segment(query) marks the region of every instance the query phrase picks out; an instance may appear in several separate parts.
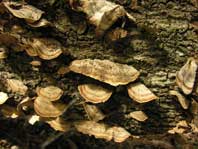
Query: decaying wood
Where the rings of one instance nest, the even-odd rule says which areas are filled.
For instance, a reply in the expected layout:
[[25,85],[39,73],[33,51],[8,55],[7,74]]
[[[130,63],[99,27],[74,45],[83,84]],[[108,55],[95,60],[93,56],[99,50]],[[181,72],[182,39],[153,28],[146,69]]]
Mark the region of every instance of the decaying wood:
[[[21,2],[7,2],[6,0],[0,3],[0,91],[8,94],[9,99],[5,101],[5,96],[0,107],[0,122],[2,124],[1,134],[6,136],[7,133],[11,134],[13,139],[30,138],[30,140],[25,140],[27,148],[30,148],[32,141],[35,144],[41,144],[46,141],[47,136],[55,133],[55,131],[49,132],[49,125],[37,120],[33,122],[31,128],[33,127],[37,133],[34,137],[34,129],[32,133],[27,132],[28,128],[24,122],[29,120],[31,115],[40,114],[47,117],[55,117],[56,121],[52,121],[50,125],[54,125],[54,129],[68,132],[66,136],[54,142],[68,142],[61,139],[69,140],[86,148],[92,148],[93,144],[97,147],[109,147],[114,148],[118,146],[122,148],[141,146],[172,148],[177,147],[181,144],[186,147],[191,147],[191,142],[197,142],[197,134],[196,130],[197,116],[196,110],[192,110],[198,95],[197,74],[197,67],[190,57],[197,59],[198,39],[197,29],[198,5],[196,0],[177,1],[167,0],[162,1],[154,0],[147,0],[137,1],[133,0],[125,1],[109,1],[103,0],[104,4],[99,3],[101,8],[93,9],[84,9],[92,6],[90,2],[94,2],[99,5],[96,1],[88,1],[81,0],[81,2],[88,3],[83,9],[76,0],[56,1],[43,1],[38,3],[32,0]],[[84,102],[78,91],[78,85],[83,84],[90,84],[96,81],[105,88],[109,89],[109,84],[116,87],[114,92],[111,96],[111,100],[98,104],[97,107],[104,112],[105,118],[100,120],[102,124],[106,123],[116,127],[121,126],[131,134],[141,135],[140,139],[128,140],[120,144],[113,143],[116,142],[122,142],[124,137],[113,139],[113,135],[106,140],[115,140],[112,142],[106,142],[100,139],[95,139],[86,135],[76,134],[76,130],[71,129],[69,125],[64,125],[64,122],[70,121],[85,121],[89,118],[89,114],[84,109],[81,102]],[[36,98],[36,87],[53,86],[59,86],[63,91],[61,98],[56,101],[44,100],[40,108],[30,108],[30,111],[26,110],[25,106],[20,107],[26,97],[31,98],[31,101],[39,105],[41,101]],[[142,82],[158,100],[154,100],[140,104],[131,100],[127,93],[125,84]],[[183,104],[184,110],[170,93],[170,90],[174,90],[176,85],[181,88],[183,98],[189,99],[189,103]],[[126,115],[134,111],[144,111],[149,118],[143,122],[139,122],[133,119],[129,119]],[[165,134],[174,127],[175,135],[171,134],[160,140],[149,135],[155,134],[158,138],[161,134]],[[71,69],[72,63],[84,61],[85,58],[90,61],[85,65],[77,66]],[[23,83],[18,83],[12,88],[7,86],[7,80],[19,80]],[[186,120],[186,126],[177,125],[182,120]],[[17,128],[24,127],[21,130],[10,127],[6,128],[10,123]],[[61,108],[57,110],[55,102],[61,103]],[[133,66],[137,68],[130,72],[128,68]],[[41,109],[47,111],[47,115],[41,113]],[[140,92],[137,97],[146,97]],[[177,134],[181,129],[181,132],[179,140]],[[30,63],[37,60],[42,63]],[[180,81],[174,81],[179,75]],[[19,145],[23,145],[23,142],[17,141]],[[14,130],[21,133],[14,134]],[[101,34],[103,38],[97,39]],[[72,103],[68,108],[67,103]],[[61,122],[57,119],[61,116]],[[100,134],[99,138],[105,138]],[[62,117],[65,119],[62,124]],[[108,22],[108,18],[113,20]],[[171,141],[167,140],[171,136]],[[70,68],[73,72],[68,69],[68,65]],[[113,130],[109,131],[111,135]],[[62,67],[66,69],[58,69]],[[21,113],[18,109],[22,109]],[[20,134],[24,134],[23,138]],[[53,141],[49,141],[53,145]],[[15,5],[10,7],[10,4]],[[101,64],[105,66],[100,67]]]

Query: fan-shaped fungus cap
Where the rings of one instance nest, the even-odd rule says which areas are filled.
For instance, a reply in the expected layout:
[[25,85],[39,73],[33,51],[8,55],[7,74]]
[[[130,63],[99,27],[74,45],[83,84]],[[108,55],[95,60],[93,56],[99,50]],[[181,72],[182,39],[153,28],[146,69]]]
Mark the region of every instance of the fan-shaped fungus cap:
[[7,93],[1,92],[0,93],[0,105],[5,103],[7,101],[8,97]]
[[142,111],[133,111],[135,112],[131,112],[126,116],[128,117],[136,119],[138,121],[142,122],[148,119],[147,115]]
[[144,84],[140,83],[132,83],[134,84],[130,84],[127,88],[129,96],[134,100],[139,103],[143,103],[151,101],[157,99],[158,97],[151,92]]
[[84,103],[86,104],[83,104],[83,106],[87,114],[90,119],[91,120],[96,121],[96,122],[104,119],[105,117],[105,116],[100,110],[97,106],[88,104]]
[[28,23],[28,25],[30,25],[32,27],[37,28],[42,27],[46,27],[51,25],[51,23],[45,19],[41,18],[40,20],[33,23]]
[[169,95],[173,95],[176,96],[183,109],[188,109],[190,103],[189,100],[186,99],[182,94],[177,91],[173,90],[172,89],[169,93],[171,94]]
[[78,88],[80,95],[84,98],[86,102],[99,103],[107,101],[110,97],[112,95],[112,91],[108,89],[106,89],[101,86],[93,84],[82,84],[84,85],[79,85]]
[[94,59],[95,60],[88,59],[84,59],[82,60],[75,60],[71,63],[69,67],[71,71],[82,74],[89,77],[93,78],[102,82],[104,82],[113,86],[124,85],[137,79],[140,73],[133,67],[125,64],[121,64],[113,62],[108,60],[104,60]]
[[14,92],[18,93],[22,95],[25,95],[28,89],[27,86],[24,85],[22,81],[14,79],[7,79],[7,84],[9,89],[10,88],[12,92]]
[[114,127],[108,129],[108,131],[111,130],[113,130],[113,137],[114,141],[120,143],[124,141],[131,136],[131,134],[123,128],[121,127],[114,126]]
[[53,117],[53,119],[51,118],[52,119],[48,118],[44,121],[49,124],[54,130],[65,132],[69,131],[71,127],[71,123],[65,121],[60,117],[58,117],[54,119]]
[[121,127],[110,127],[102,123],[98,123],[93,121],[79,121],[81,122],[76,122],[74,125],[76,129],[80,132],[84,134],[92,135],[96,137],[97,138],[105,139],[105,140],[109,141],[113,139],[114,139],[115,142],[122,142],[126,140],[127,138],[131,136],[132,135],[123,128]]
[[62,52],[62,48],[61,44],[57,41],[53,39],[49,38],[33,38],[32,41],[32,47],[37,50],[37,55],[41,58],[45,60],[50,60],[58,57]]
[[48,86],[43,88],[41,87],[37,87],[36,90],[37,95],[47,99],[47,100],[51,101],[55,101],[59,99],[60,99],[60,98],[63,94],[63,90],[55,86]]
[[189,58],[184,66],[177,72],[176,77],[176,82],[177,84],[182,90],[185,94],[190,94],[192,92],[195,81],[197,69],[198,66],[195,59],[193,58]]
[[107,125],[103,124],[104,123],[99,123],[92,121],[82,121],[78,122],[75,122],[74,125],[76,129],[80,132],[84,134],[92,135],[96,138],[104,139],[108,141],[112,140],[113,136],[113,130],[110,130],[108,131]]
[[101,1],[95,0],[88,0],[90,1],[85,0],[81,0],[75,1],[77,0],[72,1],[70,0],[70,4],[74,9],[75,5],[78,11],[82,11],[85,13],[86,13],[90,23],[96,26],[96,31],[98,35],[103,35],[103,33],[113,25],[120,17],[125,16],[126,13],[123,7],[114,3],[110,2],[106,0],[99,0]]
[[28,22],[32,23],[39,20],[44,12],[32,6],[27,4],[23,4],[18,2],[3,2],[4,6],[16,17],[24,19]]
[[61,115],[62,115],[63,112],[67,105],[60,102],[52,102],[42,97],[37,97],[34,102],[34,109],[37,114],[42,117],[57,117]]

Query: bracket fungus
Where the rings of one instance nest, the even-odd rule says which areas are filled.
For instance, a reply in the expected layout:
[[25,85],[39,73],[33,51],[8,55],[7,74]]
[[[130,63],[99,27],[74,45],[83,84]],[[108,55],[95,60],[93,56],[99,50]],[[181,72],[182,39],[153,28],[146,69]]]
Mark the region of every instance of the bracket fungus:
[[4,5],[15,17],[25,19],[27,22],[32,23],[39,20],[44,12],[30,5],[18,2],[3,2]]
[[35,56],[37,55],[41,58],[45,60],[50,60],[56,58],[61,54],[62,54],[62,48],[61,44],[57,41],[53,39],[49,38],[33,38],[32,41],[32,43],[30,43],[32,47],[33,48],[37,51],[35,52],[36,53],[32,52],[30,52],[35,54]]
[[106,102],[110,97],[112,95],[112,91],[108,89],[104,88],[101,86],[93,84],[81,84],[83,85],[78,85],[78,89],[80,94],[85,100],[87,102],[97,103]]
[[110,2],[106,0],[99,0],[101,1],[95,0],[70,0],[70,4],[73,9],[84,12],[87,16],[88,19],[90,23],[96,26],[96,34],[99,36],[103,35],[105,31],[111,27],[118,19],[119,18],[126,16],[133,21],[135,20],[135,18],[127,13],[123,6]]
[[97,122],[104,119],[105,117],[105,116],[100,110],[97,106],[88,104],[84,103],[86,104],[83,104],[83,106],[90,120],[96,121]]
[[39,96],[39,97],[36,98],[34,102],[34,109],[36,113],[40,116],[45,117],[57,117],[63,114],[64,110],[65,109],[67,105],[63,103],[57,101],[53,102],[52,102],[45,98]]
[[147,120],[148,118],[146,114],[142,111],[133,111],[135,112],[131,112],[126,116],[129,118],[133,118],[137,120],[138,121],[142,122]]
[[115,126],[111,127],[102,123],[98,123],[93,121],[81,121],[79,122],[75,122],[74,125],[76,129],[80,132],[84,134],[92,135],[96,138],[99,138],[104,139],[108,141],[113,140],[116,142],[120,142],[119,143],[124,141],[132,135],[124,129],[125,128]]
[[44,118],[44,121],[50,125],[54,130],[63,131],[61,132],[66,132],[70,130],[71,128],[71,123],[67,122],[63,119],[60,117],[56,117],[58,118],[53,119],[55,118]]
[[108,129],[108,131],[112,130],[113,134],[113,137],[114,141],[119,143],[123,142],[128,138],[132,135],[131,134],[123,128],[121,127],[113,126],[115,127],[110,127],[112,128]]
[[184,93],[188,95],[189,94],[193,91],[193,89],[195,82],[196,74],[198,66],[198,65],[195,59],[193,58],[189,58],[184,66],[177,72],[176,77],[176,81],[177,85],[181,88]]
[[14,79],[7,79],[7,85],[9,89],[11,89],[12,92],[15,92],[21,95],[25,95],[28,89],[27,86],[24,85],[22,81]]
[[85,59],[81,60],[75,60],[72,62],[71,63],[69,67],[71,71],[82,74],[89,77],[93,78],[102,82],[104,82],[113,86],[124,85],[129,84],[127,83],[131,82],[135,81],[138,77],[140,73],[133,67],[125,64],[121,64],[113,62],[109,60],[105,60],[93,59],[95,60],[88,59]]
[[129,96],[135,101],[139,103],[143,103],[151,101],[157,99],[158,97],[147,88],[144,84],[140,83],[135,83],[128,85],[128,87],[127,88]]
[[185,98],[182,94],[177,91],[173,90],[172,90],[169,92],[171,96],[172,95],[176,96],[183,109],[188,109],[189,105],[190,105],[190,101]]
[[37,95],[47,99],[47,100],[51,101],[55,101],[59,99],[60,99],[60,98],[63,94],[63,90],[55,86],[48,86],[43,88],[41,87],[37,87],[36,90]]

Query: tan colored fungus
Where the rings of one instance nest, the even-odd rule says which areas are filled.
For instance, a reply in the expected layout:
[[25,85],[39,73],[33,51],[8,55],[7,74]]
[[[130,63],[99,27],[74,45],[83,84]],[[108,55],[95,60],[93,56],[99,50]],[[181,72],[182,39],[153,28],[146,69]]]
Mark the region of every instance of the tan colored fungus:
[[158,97],[147,88],[144,84],[140,83],[133,83],[129,85],[128,86],[127,88],[129,96],[135,101],[139,103],[143,103],[151,101],[157,99]]
[[11,91],[22,95],[25,95],[28,89],[27,86],[25,86],[21,80],[13,79],[7,79],[7,85],[10,90],[11,88]]
[[177,85],[181,88],[184,93],[188,95],[189,94],[192,92],[195,81],[197,69],[198,66],[195,59],[193,58],[189,58],[185,65],[177,72],[176,77],[176,81]]
[[112,91],[108,89],[104,88],[101,86],[93,84],[81,84],[83,85],[78,85],[78,89],[80,94],[85,100],[87,102],[97,103],[106,102],[110,97],[112,95]]
[[188,109],[190,102],[190,101],[185,98],[182,94],[177,91],[173,90],[172,89],[169,93],[172,95],[176,96],[179,102],[183,109]]
[[124,85],[134,81],[137,79],[140,73],[133,67],[125,64],[121,64],[113,62],[108,60],[104,60],[94,59],[95,60],[88,59],[85,59],[81,60],[75,60],[69,65],[70,70],[84,75],[109,84],[113,86]]
[[142,122],[147,120],[148,118],[146,114],[142,111],[133,111],[135,112],[131,112],[126,116],[129,118],[133,118],[137,120],[138,121]]
[[62,48],[61,44],[57,41],[53,39],[49,38],[33,38],[32,41],[32,46],[36,51],[37,55],[41,58],[45,60],[50,60],[58,57],[62,52]]
[[90,120],[96,121],[97,122],[104,119],[105,117],[105,116],[97,106],[88,104],[84,103],[86,104],[83,104],[83,106]]
[[47,100],[51,101],[55,101],[59,99],[60,99],[60,98],[63,94],[63,90],[55,86],[48,86],[43,88],[41,87],[37,87],[36,90],[37,95],[47,99]]
[[54,119],[50,118],[52,119],[49,118],[44,121],[49,124],[54,130],[65,132],[69,131],[71,128],[71,123],[67,122],[60,117],[58,117]]
[[39,20],[44,12],[38,9],[33,6],[26,4],[18,2],[3,2],[4,5],[15,17],[24,19],[28,22],[32,23]]
[[34,109],[37,114],[42,117],[57,117],[63,114],[64,110],[65,109],[67,105],[60,102],[52,102],[47,99],[46,99],[42,97],[37,97],[34,102]]
[[102,123],[98,123],[93,121],[81,121],[79,122],[74,123],[75,128],[80,132],[84,134],[92,135],[96,138],[104,139],[108,141],[113,140],[120,143],[124,141],[132,135],[124,129],[125,128],[115,126],[111,127],[106,125]]

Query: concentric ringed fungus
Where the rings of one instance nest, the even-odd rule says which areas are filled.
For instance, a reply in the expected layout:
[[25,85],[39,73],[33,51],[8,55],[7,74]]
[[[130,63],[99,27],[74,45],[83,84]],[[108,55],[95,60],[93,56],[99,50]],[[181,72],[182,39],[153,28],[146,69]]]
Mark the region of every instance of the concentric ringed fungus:
[[151,101],[157,99],[158,97],[149,90],[144,84],[140,83],[135,83],[128,85],[128,87],[127,88],[129,96],[135,101],[139,103],[143,103]]
[[60,99],[60,98],[63,94],[63,90],[55,86],[48,86],[43,88],[41,87],[37,87],[36,89],[37,95],[47,99],[47,100],[51,101],[55,101],[59,99]]
[[82,84],[84,85],[79,85],[78,88],[80,95],[84,98],[86,102],[98,103],[105,102],[109,99],[112,94],[112,91],[108,89],[104,88],[101,86],[93,84]]
[[34,102],[34,109],[37,114],[42,117],[57,117],[61,115],[62,115],[63,112],[67,105],[60,102],[52,102],[42,97],[37,97]]
[[140,73],[133,67],[125,64],[121,64],[113,62],[108,60],[104,60],[94,59],[95,60],[88,59],[84,59],[82,60],[75,60],[71,63],[69,67],[71,71],[82,74],[89,77],[93,78],[102,82],[104,82],[113,86],[124,85],[129,84],[127,83],[131,82],[135,81],[138,77]]
[[176,82],[179,87],[180,88],[181,88],[183,92],[187,95],[191,93],[193,89],[195,81],[196,75],[197,70],[198,66],[195,59],[193,58],[189,58],[184,66],[177,72],[176,77]]

